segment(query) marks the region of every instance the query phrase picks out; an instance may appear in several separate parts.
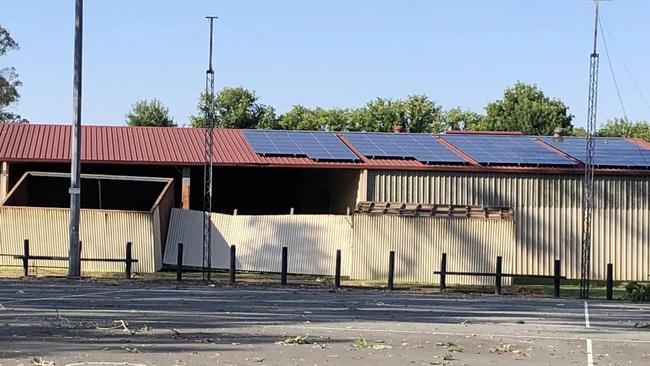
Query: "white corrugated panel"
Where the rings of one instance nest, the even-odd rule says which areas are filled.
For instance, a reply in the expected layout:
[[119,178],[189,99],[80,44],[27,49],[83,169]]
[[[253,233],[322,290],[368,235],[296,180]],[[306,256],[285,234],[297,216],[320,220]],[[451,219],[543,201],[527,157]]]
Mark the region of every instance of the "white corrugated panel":
[[[80,227],[80,235],[82,243],[82,258],[125,258],[126,242],[132,242],[133,258],[140,261],[133,264],[133,272],[150,273],[160,269],[160,259],[156,259],[156,253],[160,253],[160,249],[156,250],[156,246],[161,246],[155,241],[152,215],[148,213],[117,211],[89,210],[81,210]],[[67,256],[69,244],[69,209],[49,208],[0,207],[0,254],[23,255],[23,239],[30,239],[30,255],[59,256]],[[124,264],[103,262],[82,262],[82,271],[95,272],[124,272]],[[37,266],[67,268],[67,261],[34,261]],[[20,266],[21,262],[8,256],[0,256],[0,264]]]
[[[343,258],[342,265],[342,275],[348,275],[351,262],[346,258],[349,254],[351,229],[351,217],[343,215],[258,215],[254,216],[240,215],[235,216],[213,213],[212,218],[213,225],[212,238],[212,268],[226,269],[229,265],[229,245],[236,244],[237,258],[237,269],[242,270],[279,272],[281,264],[281,248],[285,245],[288,249],[288,269],[290,273],[334,275],[336,249],[341,249]],[[184,243],[184,266],[202,267],[202,212],[173,209],[164,257],[164,264],[175,265],[177,258],[177,243]]]
[[[553,271],[553,261],[556,257],[562,260],[562,272],[571,278],[580,278],[580,268],[582,218],[581,214],[582,180],[579,176],[513,174],[495,174],[394,171],[375,171],[368,174],[368,200],[398,202],[416,202],[442,204],[512,207],[515,217],[515,246],[512,266],[516,273],[550,275]],[[650,177],[618,176],[600,176],[596,178],[592,262],[592,278],[604,279],[606,264],[611,261],[614,265],[616,280],[650,280],[648,256],[650,252]]]

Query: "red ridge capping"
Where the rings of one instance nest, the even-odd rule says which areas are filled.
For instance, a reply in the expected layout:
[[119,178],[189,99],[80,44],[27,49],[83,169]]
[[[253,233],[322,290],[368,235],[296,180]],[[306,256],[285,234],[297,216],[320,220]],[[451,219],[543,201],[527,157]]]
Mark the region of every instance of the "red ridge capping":
[[638,145],[641,146],[646,149],[650,150],[650,143],[642,139],[638,138],[626,138],[626,140],[634,142]]
[[444,139],[445,138],[441,135],[434,135],[433,137],[438,140],[441,144],[455,153],[472,165],[476,166],[480,166],[480,163],[472,158],[454,145],[448,141]]
[[515,135],[519,136],[524,134],[518,131],[480,131],[458,130],[448,130],[444,132],[444,134],[457,135],[467,134],[470,135]]
[[358,150],[352,143],[347,140],[343,134],[339,131],[335,131],[334,133],[343,144],[347,147],[364,163],[368,163],[369,159]]
[[530,137],[532,140],[552,151],[557,153],[562,156],[574,162],[575,162],[578,167],[583,168],[584,164],[579,160],[571,155],[570,155],[559,149],[549,144],[537,137]]

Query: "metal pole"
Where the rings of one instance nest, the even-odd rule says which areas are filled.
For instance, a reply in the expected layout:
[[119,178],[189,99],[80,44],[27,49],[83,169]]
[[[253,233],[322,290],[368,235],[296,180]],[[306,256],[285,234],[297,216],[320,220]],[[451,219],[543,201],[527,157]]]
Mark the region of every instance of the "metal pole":
[[209,65],[206,71],[206,77],[205,94],[207,105],[206,104],[205,116],[207,125],[205,129],[204,142],[204,187],[203,224],[203,260],[202,264],[203,268],[203,280],[211,281],[211,251],[212,223],[211,219],[212,205],[212,194],[213,160],[212,153],[213,147],[214,109],[214,71],[212,67],[213,27],[213,22],[217,17],[207,16],[210,26],[209,49]]
[[560,297],[561,265],[561,260],[557,259],[554,262],[554,297],[558,298]]
[[133,260],[132,253],[132,243],[127,241],[126,245],[126,249],[125,270],[125,278],[127,279],[131,279],[132,275],[132,258]]
[[338,289],[341,287],[341,250],[337,249],[336,253],[335,262],[335,288]]
[[231,284],[234,284],[236,281],[236,247],[235,245],[231,245],[230,250],[230,258],[229,275],[229,279]]
[[606,299],[608,300],[612,300],[613,298],[613,266],[612,262],[607,264],[606,295]]
[[288,261],[288,248],[286,247],[282,247],[281,258],[281,285],[286,287],[287,283]]
[[29,276],[29,258],[30,254],[29,245],[29,240],[25,238],[24,243],[24,254],[22,262],[23,262],[23,276],[25,277]]
[[497,295],[501,295],[502,291],[501,292],[502,284],[502,258],[501,256],[497,256],[496,264],[495,283],[495,294]]
[[440,290],[445,290],[446,288],[446,262],[447,264],[446,257],[446,253],[442,253],[441,263],[440,276],[440,281],[439,286]]
[[395,259],[395,252],[390,250],[389,255],[389,266],[388,279],[387,286],[389,290],[393,290],[394,288],[394,279]]
[[75,27],[74,60],[73,113],[71,139],[71,182],[69,191],[70,197],[69,251],[69,267],[68,278],[80,278],[80,256],[79,233],[80,209],[80,163],[81,141],[81,108],[82,86],[82,41],[83,19],[83,0],[76,0],[75,7]]
[[177,257],[176,276],[176,280],[178,281],[182,281],[183,267],[183,244],[178,242],[177,247]]

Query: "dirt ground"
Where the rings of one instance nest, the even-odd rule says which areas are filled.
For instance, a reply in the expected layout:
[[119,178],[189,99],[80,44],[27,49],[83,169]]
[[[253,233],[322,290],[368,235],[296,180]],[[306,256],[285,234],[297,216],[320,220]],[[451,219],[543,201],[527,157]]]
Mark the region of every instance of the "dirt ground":
[[642,327],[650,321],[650,305],[615,302],[480,295],[416,293],[367,289],[340,290],[243,286],[178,286],[173,283],[100,283],[85,281],[0,279],[0,366],[21,365],[394,365],[650,365],[650,328]]

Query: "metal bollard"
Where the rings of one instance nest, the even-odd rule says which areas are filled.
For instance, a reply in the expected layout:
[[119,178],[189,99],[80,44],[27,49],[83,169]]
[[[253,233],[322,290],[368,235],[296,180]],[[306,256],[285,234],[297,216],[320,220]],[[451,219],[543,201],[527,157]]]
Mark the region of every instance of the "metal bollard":
[[497,295],[501,295],[502,279],[502,258],[501,256],[497,256],[496,266],[495,287],[495,294]]
[[229,279],[231,284],[234,284],[236,281],[236,273],[235,275],[236,269],[236,249],[235,245],[231,245],[230,248],[230,258],[229,275]]
[[606,296],[607,300],[612,300],[613,298],[613,264],[608,262],[607,267],[607,277],[606,292]]
[[393,290],[394,288],[394,277],[395,257],[395,252],[390,250],[389,255],[389,264],[388,281],[387,285],[389,290]]
[[561,297],[560,296],[560,290],[561,270],[561,261],[558,259],[554,261],[554,296],[557,298]]
[[281,285],[286,287],[287,283],[288,260],[288,251],[287,247],[282,247],[282,251],[281,276]]
[[446,263],[447,265],[446,257],[446,253],[442,253],[441,263],[440,276],[440,290],[445,290],[446,288]]
[[29,274],[28,269],[29,271],[29,257],[30,253],[29,246],[29,240],[25,238],[24,243],[24,256],[22,261],[23,267],[23,276],[27,277]]
[[176,280],[178,281],[182,281],[183,267],[183,244],[178,242],[177,247],[177,255],[176,276]]
[[341,251],[339,248],[336,252],[335,274],[335,288],[338,289],[341,287]]
[[126,246],[126,251],[125,272],[125,278],[127,279],[131,279],[132,275],[132,243],[127,241]]

